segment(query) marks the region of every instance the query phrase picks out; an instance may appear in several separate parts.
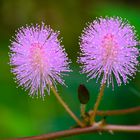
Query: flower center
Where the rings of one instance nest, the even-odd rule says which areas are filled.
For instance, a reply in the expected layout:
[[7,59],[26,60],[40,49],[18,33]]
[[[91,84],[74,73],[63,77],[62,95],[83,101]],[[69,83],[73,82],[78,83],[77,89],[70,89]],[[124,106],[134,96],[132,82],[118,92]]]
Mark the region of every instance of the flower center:
[[31,56],[31,62],[34,69],[36,69],[40,70],[41,73],[43,71],[44,63],[44,58],[43,60],[44,54],[43,49],[41,45],[38,43],[34,43],[36,44],[32,44],[31,51],[30,49],[31,53],[30,56],[31,54],[30,58]]
[[116,43],[113,35],[109,34],[107,34],[104,38],[102,42],[103,56],[103,63],[106,64],[108,63],[108,60],[110,60],[110,62],[114,62],[116,58],[118,52],[117,48],[118,50],[118,46],[117,43]]

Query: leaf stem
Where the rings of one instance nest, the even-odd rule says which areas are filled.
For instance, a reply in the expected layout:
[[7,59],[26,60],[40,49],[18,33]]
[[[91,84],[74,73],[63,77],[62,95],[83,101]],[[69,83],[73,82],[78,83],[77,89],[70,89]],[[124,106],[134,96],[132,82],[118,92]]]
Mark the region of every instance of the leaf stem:
[[[136,106],[138,107],[133,107],[126,109],[112,110],[103,111],[99,110],[97,111],[97,115],[100,116],[111,116],[115,115],[113,116],[118,115],[123,115],[137,112],[140,112],[140,106]],[[90,112],[92,115],[93,112],[94,111]]]

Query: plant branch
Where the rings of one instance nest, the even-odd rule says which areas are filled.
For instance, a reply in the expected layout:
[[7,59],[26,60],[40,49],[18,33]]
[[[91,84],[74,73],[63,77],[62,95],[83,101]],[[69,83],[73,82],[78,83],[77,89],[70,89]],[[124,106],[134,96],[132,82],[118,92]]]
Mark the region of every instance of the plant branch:
[[53,86],[51,88],[55,96],[59,102],[64,108],[68,113],[77,123],[80,127],[84,127],[85,126],[77,117],[71,110],[68,106],[63,100],[57,92]]
[[[123,115],[132,113],[136,112],[140,112],[140,106],[136,107],[134,107],[126,109],[115,110],[101,111],[97,111],[97,115],[100,116],[108,116],[119,115]],[[90,113],[94,113],[92,112],[94,111],[90,112]]]
[[47,140],[52,139],[65,137],[70,136],[82,134],[88,133],[103,132],[140,132],[140,125],[133,126],[121,125],[115,125],[107,124],[101,127],[98,123],[94,123],[94,125],[89,127],[81,128],[76,128],[68,130],[61,131],[48,134],[41,135],[39,136],[35,136],[22,138],[12,139],[13,140]]

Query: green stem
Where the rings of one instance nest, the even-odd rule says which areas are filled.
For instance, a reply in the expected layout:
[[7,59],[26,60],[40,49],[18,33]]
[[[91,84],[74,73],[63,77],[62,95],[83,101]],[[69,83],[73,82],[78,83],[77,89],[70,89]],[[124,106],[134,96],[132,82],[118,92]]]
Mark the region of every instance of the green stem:
[[96,102],[93,109],[93,113],[91,114],[90,121],[91,126],[95,121],[95,119],[97,112],[101,99],[102,99],[105,87],[105,84],[102,84],[100,90],[100,91],[97,98]]
[[53,86],[51,88],[55,96],[59,102],[64,108],[68,113],[77,123],[80,127],[84,127],[85,126],[76,116],[71,110],[68,106],[59,95]]

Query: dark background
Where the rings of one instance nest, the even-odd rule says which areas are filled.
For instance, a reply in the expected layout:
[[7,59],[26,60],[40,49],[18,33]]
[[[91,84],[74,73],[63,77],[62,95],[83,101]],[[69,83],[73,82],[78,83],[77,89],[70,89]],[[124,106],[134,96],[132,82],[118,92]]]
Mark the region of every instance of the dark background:
[[[89,89],[91,96],[87,109],[88,110],[92,108],[96,99],[100,83],[96,84],[94,79],[86,83],[87,79],[85,75],[79,75],[79,67],[76,61],[78,55],[79,47],[78,41],[81,33],[87,22],[91,22],[95,17],[106,16],[120,16],[129,20],[131,24],[135,26],[137,31],[137,34],[140,35],[140,2],[132,0],[96,0],[98,1],[92,0],[0,0],[0,139],[5,138],[19,137],[37,135],[48,133],[60,130],[68,129],[76,123],[71,118],[59,104],[53,95],[48,96],[47,93],[44,101],[41,99],[32,98],[28,96],[28,92],[26,92],[20,88],[16,88],[18,84],[14,83],[13,76],[10,72],[10,67],[8,64],[9,60],[8,56],[10,41],[18,28],[27,24],[44,22],[56,30],[60,30],[63,41],[62,43],[65,47],[69,57],[72,62],[71,67],[73,71],[69,76],[65,77],[68,88],[60,86],[57,87],[63,98],[77,115],[80,116],[80,105],[77,96],[77,88],[80,83],[84,83]],[[110,109],[116,109],[127,108],[139,105],[140,103],[140,75],[138,72],[136,76],[128,85],[119,87],[116,84],[114,92],[110,87],[106,89],[100,108],[105,110]],[[102,135],[96,134],[87,134],[61,139],[68,140],[81,140],[94,139],[98,140],[100,139],[125,140],[140,139],[140,134],[124,133],[114,133],[114,135],[107,133],[103,133]],[[107,117],[107,121],[108,123],[133,125],[140,124],[140,113],[128,115]]]

